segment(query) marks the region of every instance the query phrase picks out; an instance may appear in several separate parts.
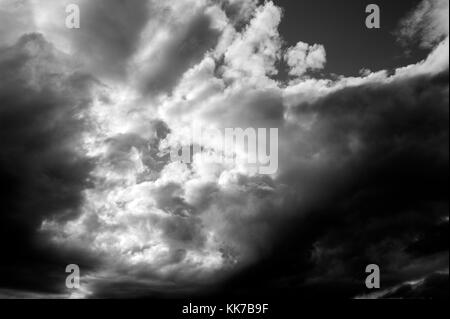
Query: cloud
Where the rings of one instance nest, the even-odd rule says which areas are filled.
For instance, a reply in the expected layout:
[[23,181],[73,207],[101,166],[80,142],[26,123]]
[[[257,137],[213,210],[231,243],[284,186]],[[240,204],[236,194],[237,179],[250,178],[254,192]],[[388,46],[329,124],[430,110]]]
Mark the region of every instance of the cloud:
[[[127,74],[129,61],[139,45],[140,36],[149,19],[152,19],[153,7],[151,1],[138,1],[134,0],[126,2],[118,0],[106,1],[102,0],[93,2],[85,0],[68,1],[70,0],[59,1],[51,0],[44,3],[40,1],[32,1],[28,3],[32,11],[36,31],[41,32],[52,42],[56,44],[60,49],[74,56],[85,69],[104,77],[108,76],[114,79],[123,79]],[[66,7],[70,4],[78,5],[80,9],[80,29],[68,29],[65,24]]]
[[13,288],[18,286],[28,290],[39,289],[54,293],[59,292],[58,278],[62,278],[64,274],[64,262],[69,258],[84,264],[91,257],[70,249],[65,252],[51,252],[48,237],[38,233],[42,220],[50,217],[62,222],[76,217],[81,213],[78,209],[82,202],[82,191],[89,186],[89,174],[93,166],[93,161],[83,153],[81,134],[90,125],[84,116],[90,102],[90,89],[96,84],[90,76],[68,69],[64,55],[59,52],[39,34],[29,34],[20,38],[16,44],[10,47],[0,49],[0,71],[5,78],[0,85],[0,137],[1,141],[0,156],[0,186],[2,194],[2,213],[0,217],[0,236],[3,243],[1,271],[4,275],[1,280],[1,286]]
[[299,42],[296,46],[291,48],[287,49],[285,56],[286,62],[290,68],[289,75],[296,76],[301,76],[309,70],[318,70],[324,68],[326,61],[326,55],[325,48],[321,45],[316,44],[311,46],[303,42]]
[[225,0],[221,2],[222,6],[226,14],[234,24],[240,25],[246,23],[249,19],[254,13],[256,8],[257,8],[258,2],[257,0]]
[[397,32],[400,41],[404,43],[417,42],[424,48],[432,48],[446,37],[449,37],[449,8],[448,1],[444,0],[423,0],[409,15],[400,22],[399,30]]
[[241,33],[236,35],[235,39],[231,42],[224,54],[224,66],[223,73],[225,79],[234,81],[239,80],[239,84],[245,81],[265,81],[267,75],[273,75],[278,73],[275,64],[281,55],[281,39],[278,30],[278,26],[281,21],[282,13],[280,8],[275,6],[272,2],[267,2],[266,4],[257,8],[254,16],[245,30]]
[[[149,296],[174,293],[188,294],[229,279],[231,293],[252,288],[263,291],[270,286],[276,294],[290,285],[294,292],[304,293],[338,285],[342,297],[361,295],[359,271],[366,264],[379,262],[384,267],[387,283],[394,286],[448,267],[448,248],[437,244],[446,234],[441,222],[448,216],[448,39],[428,36],[432,50],[426,60],[390,71],[366,72],[360,77],[315,78],[312,71],[325,69],[326,48],[301,42],[287,49],[278,31],[283,11],[270,1],[258,5],[255,1],[143,1],[130,6],[121,1],[80,2],[81,8],[87,13],[82,19],[83,28],[65,39],[66,29],[43,18],[56,15],[54,6],[33,7],[36,26],[44,35],[33,34],[22,37],[17,44],[0,49],[0,67],[7,80],[0,84],[2,146],[0,172],[10,214],[3,215],[5,240],[16,232],[33,236],[38,232],[53,245],[57,264],[75,259],[83,266],[82,289],[72,296]],[[276,175],[256,176],[242,158],[234,163],[212,163],[194,155],[191,166],[169,161],[168,152],[172,146],[191,146],[190,131],[193,123],[212,129],[260,127],[279,129],[280,168]],[[27,285],[11,281],[3,285],[27,292],[46,286],[27,277]],[[275,78],[285,61],[296,80],[285,84]],[[28,260],[36,251],[26,249],[23,256],[13,247],[7,253],[13,262]],[[214,156],[220,153],[219,143],[212,137],[201,144]],[[46,293],[61,292],[62,280]],[[25,266],[15,272],[6,266],[15,279]],[[10,29],[21,30],[19,26],[8,24]],[[24,216],[11,222],[13,215]],[[442,235],[433,237],[437,228]]]
[[0,0],[0,46],[9,45],[14,44],[19,37],[24,33],[31,32],[34,30],[33,26],[31,22],[33,18],[32,10],[25,1],[9,0]]
[[360,299],[429,299],[444,300],[448,298],[449,282],[448,273],[436,273],[419,280],[408,282],[398,286],[375,293],[358,297]]
[[[168,26],[167,33],[175,35],[154,43],[160,39],[156,39],[149,45],[157,45],[157,50],[135,62],[137,68],[142,69],[138,76],[139,80],[142,84],[144,92],[155,94],[162,92],[170,93],[172,88],[176,85],[179,80],[180,76],[192,66],[203,58],[203,55],[216,44],[218,40],[219,32],[213,28],[211,17],[203,13],[198,13],[186,21],[178,24]],[[144,65],[143,69],[140,65]]]

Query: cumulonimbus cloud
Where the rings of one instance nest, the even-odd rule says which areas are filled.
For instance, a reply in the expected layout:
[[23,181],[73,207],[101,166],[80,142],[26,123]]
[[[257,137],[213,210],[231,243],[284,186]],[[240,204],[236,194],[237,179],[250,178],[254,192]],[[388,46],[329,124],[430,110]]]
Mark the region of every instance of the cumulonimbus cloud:
[[[370,215],[372,211],[361,203],[361,197],[372,203],[374,185],[400,180],[399,188],[412,179],[422,184],[408,191],[435,213],[417,218],[411,227],[401,228],[401,236],[392,235],[395,227],[381,217],[365,229],[369,235],[355,234],[357,239],[366,238],[371,255],[378,256],[385,243],[371,235],[371,226],[382,228],[404,258],[398,264],[388,263],[396,273],[415,257],[403,249],[410,244],[402,236],[422,223],[431,225],[443,219],[448,202],[442,197],[428,198],[425,182],[436,188],[436,195],[445,182],[437,175],[448,174],[448,122],[448,29],[443,38],[431,35],[427,43],[434,45],[428,58],[413,65],[399,68],[391,75],[384,71],[369,73],[362,77],[341,77],[337,80],[313,78],[306,71],[322,69],[326,64],[325,48],[319,44],[311,46],[301,42],[293,48],[284,48],[278,28],[282,18],[282,10],[271,2],[186,0],[182,1],[141,1],[133,5],[119,1],[79,2],[85,13],[80,31],[69,31],[42,18],[55,15],[57,6],[31,4],[20,12],[36,17],[36,26],[0,22],[4,26],[13,30],[40,31],[44,35],[26,35],[16,44],[0,51],[0,64],[6,72],[15,72],[13,61],[22,61],[23,51],[32,50],[31,63],[23,68],[24,78],[35,79],[33,92],[43,92],[46,88],[70,94],[66,109],[49,108],[48,117],[68,124],[45,128],[62,139],[47,147],[55,162],[48,164],[65,170],[52,179],[71,183],[63,187],[76,198],[68,198],[73,211],[61,204],[53,207],[58,214],[40,215],[40,231],[51,239],[54,249],[83,251],[97,260],[95,268],[82,278],[83,288],[77,296],[102,295],[108,283],[120,288],[131,282],[142,287],[141,294],[198,288],[229,276],[270,254],[278,238],[292,221],[336,205],[336,218],[342,221],[342,228],[310,239],[313,253],[308,262],[318,266],[308,274],[315,280],[348,275],[344,272],[329,273],[321,267],[331,262],[339,266],[343,254],[360,252],[362,248],[346,233],[367,218],[356,214],[360,209]],[[280,132],[280,164],[278,174],[259,176],[242,163],[214,164],[195,157],[192,165],[171,162],[167,151],[174,145],[189,145],[188,134],[193,122],[203,126],[219,129],[230,127],[278,128]],[[401,220],[407,219],[407,199],[393,190],[387,197],[397,195],[401,207],[388,208]],[[279,63],[286,63],[295,79],[289,84],[277,79]],[[47,56],[52,52],[71,62],[57,69]],[[66,148],[75,137],[79,144],[76,157]],[[218,147],[213,139],[202,144],[214,153]],[[0,112],[2,122],[11,118],[12,109]],[[63,87],[51,81],[54,74],[65,79]],[[383,183],[366,171],[387,175]],[[28,132],[18,144],[33,144]],[[331,237],[342,238],[340,247],[333,247]],[[33,115],[33,109],[23,109],[23,120]],[[6,10],[19,10],[9,1],[4,1]],[[11,83],[1,82],[0,92],[6,92]],[[48,38],[57,49],[50,51],[44,38]],[[11,168],[2,162],[2,172]],[[417,169],[426,171],[430,180],[425,177]],[[91,76],[80,76],[90,70]]]

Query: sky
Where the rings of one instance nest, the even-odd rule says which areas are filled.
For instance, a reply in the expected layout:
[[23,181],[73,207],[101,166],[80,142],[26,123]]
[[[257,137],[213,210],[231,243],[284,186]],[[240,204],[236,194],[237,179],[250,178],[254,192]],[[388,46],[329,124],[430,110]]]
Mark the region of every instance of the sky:
[[[233,297],[376,298],[448,298],[448,143],[449,49],[448,4],[447,0],[376,1],[381,10],[381,29],[366,29],[366,1],[150,0],[45,0],[0,0],[0,188],[1,298],[185,298],[193,296]],[[207,157],[193,156],[189,165],[172,159],[170,150],[193,147],[189,132],[194,124],[213,131],[235,128],[278,129],[278,170],[265,175],[252,169],[244,140],[237,144],[235,162],[216,162],[222,151],[220,140],[215,134],[203,139],[200,146],[209,151]],[[382,289],[375,292],[365,287],[365,267],[377,263],[382,271]],[[66,6],[72,2],[80,7],[80,29],[66,27]],[[79,265],[82,283],[76,290],[66,286],[66,265]]]
[[[398,39],[395,34],[400,20],[409,12],[413,10],[421,2],[408,0],[392,1],[383,0],[379,1],[364,1],[360,0],[338,1],[327,0],[309,1],[299,1],[281,0],[276,2],[284,9],[284,18],[280,25],[280,31],[287,44],[294,45],[300,40],[309,43],[321,43],[327,48],[327,72],[348,76],[358,76],[361,69],[368,69],[375,71],[386,69],[393,69],[401,65],[408,65],[416,62],[426,57],[427,51],[417,47],[410,47],[411,52],[407,53],[404,46],[399,45]],[[369,29],[363,26],[367,17],[366,6],[375,2],[380,8],[381,16],[381,29]]]

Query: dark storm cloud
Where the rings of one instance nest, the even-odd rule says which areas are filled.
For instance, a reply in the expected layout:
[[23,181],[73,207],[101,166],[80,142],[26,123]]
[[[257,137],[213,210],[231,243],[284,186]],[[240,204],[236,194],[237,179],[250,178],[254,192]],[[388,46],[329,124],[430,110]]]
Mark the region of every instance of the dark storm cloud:
[[226,285],[225,290],[233,294],[238,291],[250,293],[275,296],[280,293],[289,296],[301,295],[305,297],[326,296],[349,298],[364,292],[365,268],[368,264],[376,263],[381,267],[383,287],[395,286],[448,268],[448,142],[448,70],[433,76],[419,76],[398,79],[390,82],[349,87],[331,94],[315,102],[298,105],[296,109],[298,118],[317,118],[309,131],[303,131],[307,145],[292,145],[292,154],[321,153],[323,158],[313,165],[296,165],[283,171],[279,181],[295,187],[304,204],[288,207],[299,212],[298,216],[288,226],[284,225],[271,254],[264,260]]
[[89,89],[94,83],[93,79],[82,74],[62,72],[62,62],[58,52],[39,34],[24,35],[13,47],[0,49],[0,73],[3,79],[0,85],[0,189],[2,196],[2,204],[0,219],[0,241],[2,246],[0,286],[4,288],[22,288],[29,291],[38,290],[53,292],[64,286],[65,266],[68,260],[76,260],[83,264],[88,260],[88,256],[82,257],[75,252],[56,253],[49,250],[47,240],[37,232],[45,218],[67,220],[78,215],[77,209],[82,198],[80,193],[89,186],[89,173],[93,164],[90,159],[78,154],[77,149],[80,145],[80,132],[87,124],[81,118],[82,113],[89,103]]

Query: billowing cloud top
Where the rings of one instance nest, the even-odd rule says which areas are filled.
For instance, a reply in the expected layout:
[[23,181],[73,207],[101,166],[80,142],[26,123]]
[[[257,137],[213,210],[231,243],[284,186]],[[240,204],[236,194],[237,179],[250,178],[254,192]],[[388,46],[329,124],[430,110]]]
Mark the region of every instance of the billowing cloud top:
[[[295,281],[301,287],[339,282],[352,287],[360,265],[376,262],[384,265],[389,283],[395,285],[448,268],[448,248],[426,244],[433,229],[448,228],[448,49],[448,1],[426,0],[402,21],[398,34],[404,43],[419,35],[419,44],[431,51],[425,60],[389,71],[365,72],[362,77],[317,76],[326,72],[327,49],[321,44],[299,42],[287,48],[278,30],[284,12],[270,0],[264,3],[254,0],[130,0],[62,0],[0,0],[0,175],[4,212],[0,218],[1,240],[12,243],[0,268],[11,277],[0,285],[0,295],[27,291],[77,297],[150,295],[199,291],[249,268],[270,256],[279,256],[281,262],[299,266]],[[189,132],[193,124],[213,129],[238,128],[279,128],[279,170],[273,175],[257,175],[244,160],[219,164],[194,156],[191,165],[170,161],[169,150],[176,145],[190,146]],[[64,279],[54,275],[61,265],[75,262],[82,267],[82,288],[75,292],[64,291]],[[66,29],[65,8],[70,2],[80,5],[81,29]],[[45,273],[46,284],[26,276],[27,260]],[[212,157],[220,151],[216,138],[202,141]],[[286,278],[268,280],[280,290]],[[279,72],[287,69],[289,78],[282,81]]]

